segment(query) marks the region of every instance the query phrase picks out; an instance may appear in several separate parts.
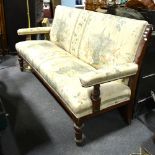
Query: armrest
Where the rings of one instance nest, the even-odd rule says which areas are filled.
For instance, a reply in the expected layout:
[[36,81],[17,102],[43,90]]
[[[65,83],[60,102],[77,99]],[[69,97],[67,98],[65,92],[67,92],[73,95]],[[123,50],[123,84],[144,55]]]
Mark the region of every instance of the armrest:
[[112,81],[126,77],[128,77],[136,74],[136,73],[138,69],[138,65],[134,63],[126,63],[128,64],[124,64],[113,66],[104,67],[98,70],[89,72],[85,74],[80,77],[80,81],[83,87],[88,87],[93,86],[97,84],[100,84]]
[[24,28],[20,29],[17,31],[18,35],[26,35],[37,34],[41,34],[50,33],[51,27],[37,27],[33,28]]

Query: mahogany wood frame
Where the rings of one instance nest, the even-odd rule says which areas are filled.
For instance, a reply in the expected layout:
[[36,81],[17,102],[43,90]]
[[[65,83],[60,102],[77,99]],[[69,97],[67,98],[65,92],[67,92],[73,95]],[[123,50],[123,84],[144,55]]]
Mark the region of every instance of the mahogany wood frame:
[[7,41],[6,26],[5,21],[4,8],[4,4],[3,0],[0,0],[0,43],[2,48],[0,49],[3,56],[7,51],[8,53]]
[[[18,53],[19,58],[19,62],[21,71],[25,70],[24,69],[24,62],[25,62],[30,66],[32,70],[31,71],[55,98],[58,102],[63,108],[74,122],[75,136],[75,141],[77,145],[79,145],[83,144],[84,136],[83,131],[82,133],[83,124],[86,120],[92,117],[94,117],[103,113],[114,109],[119,108],[120,111],[122,115],[128,124],[130,124],[132,119],[134,106],[134,100],[135,98],[137,85],[140,73],[142,61],[143,61],[143,58],[147,50],[146,50],[148,42],[152,32],[152,25],[148,25],[145,30],[142,38],[139,44],[139,46],[137,50],[134,62],[139,65],[138,70],[138,71],[136,75],[129,77],[128,87],[129,86],[131,90],[131,95],[130,100],[111,106],[102,110],[100,110],[100,101],[101,103],[100,94],[100,84],[94,85],[94,89],[92,92],[90,97],[92,101],[92,113],[88,115],[84,116],[80,118],[77,118],[72,111],[69,110],[66,105],[65,102],[61,96],[47,83],[39,72],[26,60],[20,55]],[[29,39],[30,39],[30,35],[26,38]]]

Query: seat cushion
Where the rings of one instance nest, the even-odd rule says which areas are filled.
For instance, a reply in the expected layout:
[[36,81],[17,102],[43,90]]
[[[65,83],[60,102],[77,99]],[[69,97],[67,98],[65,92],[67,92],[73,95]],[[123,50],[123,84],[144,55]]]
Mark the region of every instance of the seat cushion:
[[[92,71],[96,70],[96,69],[80,60],[70,54],[59,47],[55,45],[49,41],[42,41],[36,40],[38,41],[27,41],[21,42],[16,44],[16,48],[19,53],[34,67],[46,82],[53,88],[64,101],[66,105],[76,116],[78,118],[82,117],[88,114],[92,113],[92,105],[90,97],[91,92],[93,88],[92,87],[86,88],[82,87],[79,79],[80,75]],[[117,104],[123,101],[129,100],[131,93],[129,87],[118,81],[115,81],[107,83],[101,85],[101,110],[110,106]]]

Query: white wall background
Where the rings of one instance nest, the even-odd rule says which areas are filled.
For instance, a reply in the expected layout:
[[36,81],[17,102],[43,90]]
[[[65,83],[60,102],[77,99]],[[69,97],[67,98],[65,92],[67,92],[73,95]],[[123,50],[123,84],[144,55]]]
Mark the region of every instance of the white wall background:
[[61,0],[61,4],[66,6],[73,7],[75,6],[75,0]]

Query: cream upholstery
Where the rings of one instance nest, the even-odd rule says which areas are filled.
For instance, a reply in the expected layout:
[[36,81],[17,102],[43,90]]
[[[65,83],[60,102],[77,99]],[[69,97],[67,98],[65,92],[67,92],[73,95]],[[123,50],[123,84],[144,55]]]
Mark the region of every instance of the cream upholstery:
[[131,92],[130,88],[121,80],[115,81],[117,79],[124,78],[136,74],[138,67],[137,65],[133,63],[137,48],[145,28],[148,23],[145,21],[140,21],[109,15],[105,15],[89,11],[65,7],[59,5],[56,9],[54,20],[51,28],[28,30],[19,30],[18,33],[21,34],[39,33],[41,32],[50,33],[50,41],[41,40],[25,41],[17,43],[16,46],[17,52],[33,66],[41,77],[59,94],[64,101],[66,105],[74,114],[78,118],[85,116],[92,113],[92,102],[90,98],[90,95],[93,88],[91,86],[97,83],[105,83],[100,86],[101,96],[101,104],[100,109],[104,109],[106,108],[124,101],[130,100]]
[[22,35],[35,34],[40,34],[49,33],[51,29],[51,27],[38,27],[36,28],[26,28],[20,29],[17,31],[18,35]]
[[[53,89],[54,88],[65,101],[68,108],[72,110],[77,117],[81,117],[88,114],[92,112],[92,104],[89,96],[91,92],[92,88],[83,88],[80,82],[79,78],[81,75],[96,71],[96,69],[80,60],[70,54],[66,52],[61,48],[53,44],[49,41],[42,41],[39,40],[35,41],[27,41],[21,42],[16,44],[16,48],[19,53],[38,71],[50,85]],[[129,99],[131,93],[128,87],[122,83],[115,81],[110,83],[101,85],[101,101],[102,99],[101,109],[105,108],[112,105]],[[111,87],[114,89],[111,91]]]
[[136,51],[145,28],[148,23],[145,21],[136,20],[127,18],[124,18],[117,16],[84,10],[58,6],[56,10],[55,16],[50,34],[51,41],[54,42],[67,51],[73,55],[79,58],[97,69],[102,68],[103,65],[112,65],[124,63],[128,63],[133,62],[135,55]]
[[82,74],[82,76],[80,78],[81,83],[83,87],[87,87],[92,86],[98,84],[106,83],[107,82],[112,81],[126,77],[133,75],[137,72],[138,68],[138,65],[133,63],[129,63],[125,64],[117,65],[113,65],[109,66],[111,65],[106,66],[106,65],[100,69],[90,72],[86,73],[87,74]]

